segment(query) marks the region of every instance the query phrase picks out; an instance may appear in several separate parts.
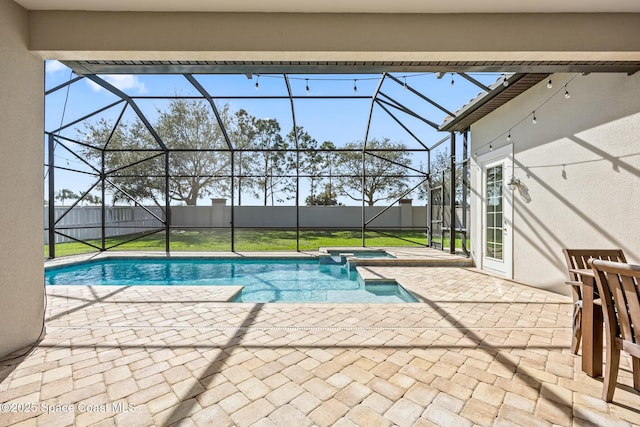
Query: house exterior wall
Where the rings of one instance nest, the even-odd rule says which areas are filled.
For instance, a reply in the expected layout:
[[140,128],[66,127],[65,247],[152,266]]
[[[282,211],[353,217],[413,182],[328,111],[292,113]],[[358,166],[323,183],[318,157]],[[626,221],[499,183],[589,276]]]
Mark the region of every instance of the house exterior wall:
[[[637,212],[640,205],[640,72],[630,76],[623,74],[591,74],[587,75],[559,74],[552,75],[553,87],[549,90],[544,81],[474,124],[471,129],[471,152],[481,156],[489,150],[488,143],[492,141],[493,150],[512,143],[514,166],[513,173],[523,184],[513,192],[513,279],[545,289],[568,293],[564,283],[568,276],[561,248],[622,248],[630,262],[640,263],[640,223]],[[478,265],[482,250],[480,230],[476,227],[472,233],[472,253]],[[477,191],[472,191],[472,212],[479,212],[481,204]],[[475,183],[479,170],[474,158],[471,183]],[[565,99],[563,85],[567,82],[570,99]],[[537,124],[532,124],[532,113],[535,109]],[[505,138],[510,128],[512,137],[510,143]]]
[[43,80],[44,74],[43,61],[27,51],[27,12],[12,2],[4,0],[0,2],[0,126],[0,244],[0,357],[35,341],[41,332],[44,307],[44,294],[42,253],[43,153]]

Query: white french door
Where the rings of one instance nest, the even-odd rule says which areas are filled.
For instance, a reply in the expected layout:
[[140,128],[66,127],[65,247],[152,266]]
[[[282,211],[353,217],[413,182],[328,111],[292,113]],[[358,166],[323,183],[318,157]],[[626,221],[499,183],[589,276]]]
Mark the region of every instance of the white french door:
[[481,189],[481,207],[482,213],[478,219],[481,232],[481,258],[482,268],[512,279],[513,253],[512,192],[507,185],[511,177],[513,168],[512,161],[512,146],[507,146],[488,153],[478,158],[478,165],[480,170],[479,189]]

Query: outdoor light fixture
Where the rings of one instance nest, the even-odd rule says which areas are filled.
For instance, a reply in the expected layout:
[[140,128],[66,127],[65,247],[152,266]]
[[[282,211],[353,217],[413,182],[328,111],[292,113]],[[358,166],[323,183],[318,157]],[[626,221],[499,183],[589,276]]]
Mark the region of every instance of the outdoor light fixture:
[[260,77],[258,74],[257,79],[255,85],[256,90],[260,89],[259,88],[259,77]]
[[306,78],[306,92],[309,93],[310,93],[309,82],[308,78],[307,80]]
[[520,184],[521,183],[519,179],[512,175],[507,185],[510,190],[515,190]]
[[567,89],[567,88],[566,84],[564,87],[565,91],[564,95],[565,99],[569,99],[570,97],[570,95]]
[[454,75],[455,74],[451,73],[451,87],[453,87],[455,83],[454,79]]
[[358,89],[357,88],[357,80],[354,80],[354,85],[353,89],[354,93],[357,93]]
[[537,124],[536,112],[534,110],[532,114],[533,114],[532,122],[533,124]]
[[552,81],[550,78],[547,82],[546,88],[547,87],[549,89],[551,89],[553,86]]
[[511,129],[510,129],[507,136],[507,141],[511,141]]
[[507,77],[505,74],[504,78],[503,83],[502,83],[504,87],[506,87],[510,84],[509,83],[507,79]]

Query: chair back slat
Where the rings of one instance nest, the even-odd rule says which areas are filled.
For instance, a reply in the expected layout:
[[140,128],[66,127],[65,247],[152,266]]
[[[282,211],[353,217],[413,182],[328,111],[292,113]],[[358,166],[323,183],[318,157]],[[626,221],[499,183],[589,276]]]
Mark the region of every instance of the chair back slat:
[[[625,255],[621,249],[563,249],[568,269],[590,269],[588,262],[591,259],[597,259],[616,262],[626,263]],[[579,275],[575,273],[569,272],[570,281],[580,281]]]
[[626,299],[627,311],[630,319],[629,320],[630,325],[633,325],[633,329],[628,331],[628,337],[633,335],[633,339],[629,339],[628,341],[632,341],[637,344],[640,344],[640,290],[639,286],[640,280],[640,274],[634,277],[626,276],[621,276],[624,293]]
[[606,325],[614,336],[618,334],[620,339],[636,344],[640,343],[640,266],[616,262],[600,260],[593,260],[592,265],[596,275],[596,280],[603,303]]

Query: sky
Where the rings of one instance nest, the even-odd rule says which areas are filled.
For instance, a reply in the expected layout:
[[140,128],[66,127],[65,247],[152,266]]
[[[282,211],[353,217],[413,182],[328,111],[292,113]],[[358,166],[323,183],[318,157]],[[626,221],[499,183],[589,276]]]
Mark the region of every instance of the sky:
[[[310,74],[306,75],[289,75],[295,108],[296,124],[320,142],[331,141],[339,147],[347,143],[365,139],[371,106],[371,97],[380,83],[381,74],[345,75]],[[433,122],[441,125],[447,114],[414,94],[405,87],[413,88],[453,113],[480,93],[481,89],[460,76],[448,73],[440,78],[434,73],[392,73],[401,83],[386,78],[380,92]],[[86,78],[45,96],[45,130],[52,132],[92,112],[116,102],[120,99]],[[212,96],[287,96],[287,89],[283,75],[194,75]],[[181,75],[106,75],[101,77],[132,97],[169,96],[200,96],[199,92]],[[278,120],[285,136],[293,127],[290,101],[286,99],[270,100],[261,99],[253,100],[226,99],[215,101],[219,110],[226,102],[232,111],[243,108],[257,118],[274,118]],[[420,144],[377,104],[373,110],[368,138],[387,138],[411,148],[419,148]],[[425,145],[430,146],[446,136],[411,116],[389,108]],[[46,61],[45,92],[76,77],[67,67],[56,61]],[[68,188],[75,192],[84,192],[91,184],[85,176],[58,170],[56,174],[56,189]],[[136,98],[136,103],[153,124],[158,111],[168,105],[166,100]],[[56,149],[56,165],[87,169],[77,158],[64,150]],[[119,105],[90,118],[89,123],[101,117],[115,122],[123,107]],[[502,77],[499,73],[473,73],[472,77],[486,85],[491,84]],[[85,122],[60,131],[61,135],[76,139]],[[414,156],[412,167],[426,169],[426,158]],[[314,96],[329,96],[350,97],[343,99],[313,99]],[[130,121],[135,118],[128,108],[123,120]],[[209,204],[208,197],[198,204]],[[243,204],[248,200],[243,195]]]

